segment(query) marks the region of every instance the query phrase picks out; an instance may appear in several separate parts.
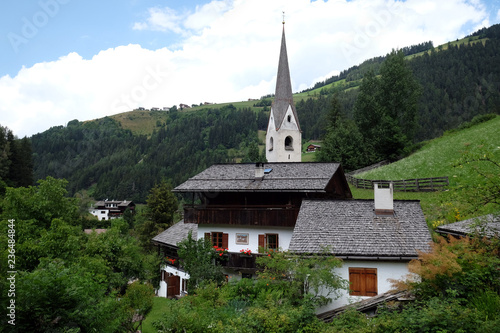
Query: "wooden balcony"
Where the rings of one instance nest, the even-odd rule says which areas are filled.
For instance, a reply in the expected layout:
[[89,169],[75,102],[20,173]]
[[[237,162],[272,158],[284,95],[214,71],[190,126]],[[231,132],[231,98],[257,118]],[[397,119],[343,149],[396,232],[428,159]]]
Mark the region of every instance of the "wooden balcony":
[[185,223],[207,224],[219,224],[257,226],[269,226],[294,227],[300,209],[291,205],[273,206],[199,206],[184,205],[184,219]]
[[225,256],[220,261],[221,266],[237,271],[247,272],[252,273],[257,270],[256,261],[257,254],[248,255],[244,255],[237,253],[229,253]]

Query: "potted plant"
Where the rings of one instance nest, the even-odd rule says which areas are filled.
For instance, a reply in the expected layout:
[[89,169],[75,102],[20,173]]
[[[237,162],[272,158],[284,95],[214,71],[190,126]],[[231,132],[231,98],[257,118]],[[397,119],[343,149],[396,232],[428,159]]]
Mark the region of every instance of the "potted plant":
[[247,248],[248,249],[241,249],[240,251],[240,255],[243,256],[247,257],[252,256],[252,252],[251,250]]

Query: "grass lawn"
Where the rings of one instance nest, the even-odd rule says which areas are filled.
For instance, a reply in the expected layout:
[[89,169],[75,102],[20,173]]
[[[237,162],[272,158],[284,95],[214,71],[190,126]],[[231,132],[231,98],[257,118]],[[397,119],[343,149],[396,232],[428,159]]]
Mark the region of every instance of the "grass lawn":
[[[465,150],[484,149],[490,152],[496,161],[500,161],[500,137],[497,132],[500,127],[500,116],[496,118],[460,131],[449,133],[439,138],[427,142],[420,150],[406,158],[391,164],[363,173],[356,175],[357,178],[368,179],[394,180],[445,176],[449,177],[450,185],[447,190],[438,192],[395,192],[393,198],[403,200],[420,200],[427,221],[430,226],[440,223],[448,223],[494,212],[499,209],[491,206],[480,207],[474,216],[467,215],[463,210],[462,203],[466,198],[460,190],[469,186],[475,185],[482,179],[470,166],[460,167],[455,166]],[[373,199],[373,190],[363,190],[350,187],[355,199]],[[488,172],[493,173],[499,171],[492,165]]]
[[157,332],[152,325],[153,322],[161,318],[163,314],[168,309],[167,304],[173,300],[161,297],[155,297],[154,300],[152,309],[143,322],[142,333],[155,333]]
[[461,157],[464,151],[469,149],[476,148],[481,145],[487,150],[492,151],[497,157],[500,153],[500,138],[498,130],[500,127],[500,116],[494,119],[474,126],[470,128],[455,132],[427,142],[419,151],[403,159],[391,164],[357,175],[357,178],[370,179],[383,179],[392,180],[449,176],[451,186],[474,182],[474,175],[470,173],[467,169],[454,167],[456,163]]

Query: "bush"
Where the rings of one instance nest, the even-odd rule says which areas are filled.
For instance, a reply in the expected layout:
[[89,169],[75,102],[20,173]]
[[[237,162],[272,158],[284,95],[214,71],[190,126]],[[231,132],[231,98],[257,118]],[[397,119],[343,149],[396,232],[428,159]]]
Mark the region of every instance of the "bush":
[[420,252],[418,260],[412,260],[409,265],[410,272],[414,274],[414,279],[406,281],[405,286],[413,290],[420,296],[426,298],[437,296],[442,297],[465,298],[479,290],[497,290],[500,286],[500,273],[498,269],[500,261],[498,244],[487,239],[473,238],[447,238],[439,237],[438,241],[432,244],[432,251],[428,253]]

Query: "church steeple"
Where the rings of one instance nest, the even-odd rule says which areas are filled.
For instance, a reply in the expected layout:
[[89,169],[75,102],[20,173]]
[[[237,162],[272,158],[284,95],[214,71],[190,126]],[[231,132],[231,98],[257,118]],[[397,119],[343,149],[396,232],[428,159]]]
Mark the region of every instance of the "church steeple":
[[278,68],[276,83],[275,98],[271,107],[268,129],[266,137],[266,157],[269,162],[280,162],[301,161],[301,134],[299,122],[293,99],[293,95],[287,54],[285,34],[283,20],[283,28]]

